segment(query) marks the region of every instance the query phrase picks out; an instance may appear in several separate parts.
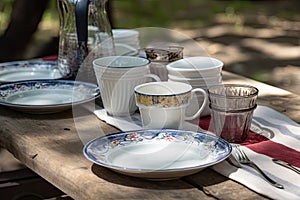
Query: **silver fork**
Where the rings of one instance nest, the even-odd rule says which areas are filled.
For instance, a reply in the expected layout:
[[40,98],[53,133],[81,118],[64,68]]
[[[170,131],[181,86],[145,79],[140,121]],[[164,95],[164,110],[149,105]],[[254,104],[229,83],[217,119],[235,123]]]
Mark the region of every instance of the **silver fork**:
[[239,145],[232,145],[233,147],[233,153],[237,160],[242,164],[247,165],[253,168],[259,172],[270,184],[280,189],[284,189],[283,185],[282,185],[278,183],[273,180],[268,176],[252,161],[251,161],[240,147]]

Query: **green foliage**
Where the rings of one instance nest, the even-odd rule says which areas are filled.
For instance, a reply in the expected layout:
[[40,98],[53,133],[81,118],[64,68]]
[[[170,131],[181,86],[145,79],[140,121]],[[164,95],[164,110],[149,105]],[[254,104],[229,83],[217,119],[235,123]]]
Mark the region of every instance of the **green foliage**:
[[[210,25],[214,23],[215,17],[216,15],[221,13],[232,17],[250,12],[266,12],[269,10],[262,10],[267,6],[259,6],[264,2],[248,0],[230,0],[226,1],[212,0],[109,0],[112,7],[112,14],[115,28],[126,28],[149,27],[153,26],[156,27],[180,28],[191,29],[198,28]],[[1,0],[0,5],[0,31],[4,29],[7,25],[14,0]],[[43,21],[49,22],[53,21],[57,22],[59,19],[57,9],[57,0],[50,0],[48,7],[43,17]],[[295,15],[299,17],[299,13],[295,5],[294,8],[288,10],[279,8],[277,13],[270,13],[287,19],[295,19]]]
[[1,0],[0,5],[0,33],[7,27],[9,20],[10,15],[12,8],[13,0]]
[[[0,5],[0,34],[6,28],[9,22],[10,16],[12,9],[14,1],[15,0],[1,0]],[[45,12],[43,16],[43,21],[49,21],[49,22],[54,20],[55,21],[59,20],[58,17],[57,9],[56,0],[50,0],[46,11]]]
[[129,0],[125,1],[123,0],[113,0],[112,3],[115,26],[119,28],[124,27],[134,28],[135,27],[159,26],[166,27],[182,27],[193,26],[191,22],[187,23],[188,20],[195,20],[197,24],[203,25],[208,18],[203,15],[209,14],[208,13],[205,7],[207,1],[191,0]]
[[58,21],[59,19],[57,7],[57,0],[50,0],[47,8],[43,16],[43,21]]

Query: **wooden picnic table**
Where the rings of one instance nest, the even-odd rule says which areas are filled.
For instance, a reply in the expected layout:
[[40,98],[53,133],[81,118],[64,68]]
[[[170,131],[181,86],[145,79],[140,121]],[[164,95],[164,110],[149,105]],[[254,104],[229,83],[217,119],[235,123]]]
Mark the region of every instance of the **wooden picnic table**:
[[[266,199],[266,198],[250,190],[242,185],[227,178],[208,168],[196,174],[176,180],[168,181],[151,181],[127,176],[116,173],[110,170],[92,163],[83,156],[82,149],[84,144],[89,138],[94,136],[101,129],[106,135],[114,132],[120,131],[98,119],[89,109],[89,105],[83,105],[70,110],[54,114],[42,115],[37,115],[27,114],[9,109],[4,107],[0,107],[0,146],[4,147],[29,168],[71,197],[80,200],[89,199],[179,199]],[[260,90],[258,100],[258,104],[268,106],[286,115],[300,124],[300,96],[278,88],[237,75],[223,71],[223,79],[225,83],[244,83],[254,85]],[[77,114],[73,117],[75,110]]]

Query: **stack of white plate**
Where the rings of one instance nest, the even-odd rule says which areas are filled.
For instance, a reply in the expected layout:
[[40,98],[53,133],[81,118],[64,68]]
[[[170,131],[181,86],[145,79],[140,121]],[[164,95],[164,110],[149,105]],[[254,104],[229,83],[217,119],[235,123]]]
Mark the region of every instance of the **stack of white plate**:
[[[194,88],[201,88],[207,90],[210,86],[214,85],[218,85],[222,84],[222,74],[221,74],[223,66],[223,62],[217,59],[209,57],[187,57],[171,63],[167,65],[168,75],[168,81],[173,81],[182,82],[190,84]],[[191,103],[187,110],[187,115],[192,115],[203,102],[203,95],[198,95],[192,98]],[[211,114],[208,105],[207,105],[205,110],[202,112],[201,116],[205,116]]]
[[127,29],[113,29],[112,31],[117,55],[137,55],[138,53],[138,49],[140,48],[139,41],[139,32],[135,30]]

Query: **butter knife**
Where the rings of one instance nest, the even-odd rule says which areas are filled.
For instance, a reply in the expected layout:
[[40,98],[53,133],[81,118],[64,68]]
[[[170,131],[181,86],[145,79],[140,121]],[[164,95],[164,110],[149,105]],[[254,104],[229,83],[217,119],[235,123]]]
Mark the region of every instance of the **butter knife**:
[[273,162],[280,165],[292,170],[297,173],[300,174],[300,170],[299,170],[293,166],[286,162],[280,160],[274,159],[272,159]]

